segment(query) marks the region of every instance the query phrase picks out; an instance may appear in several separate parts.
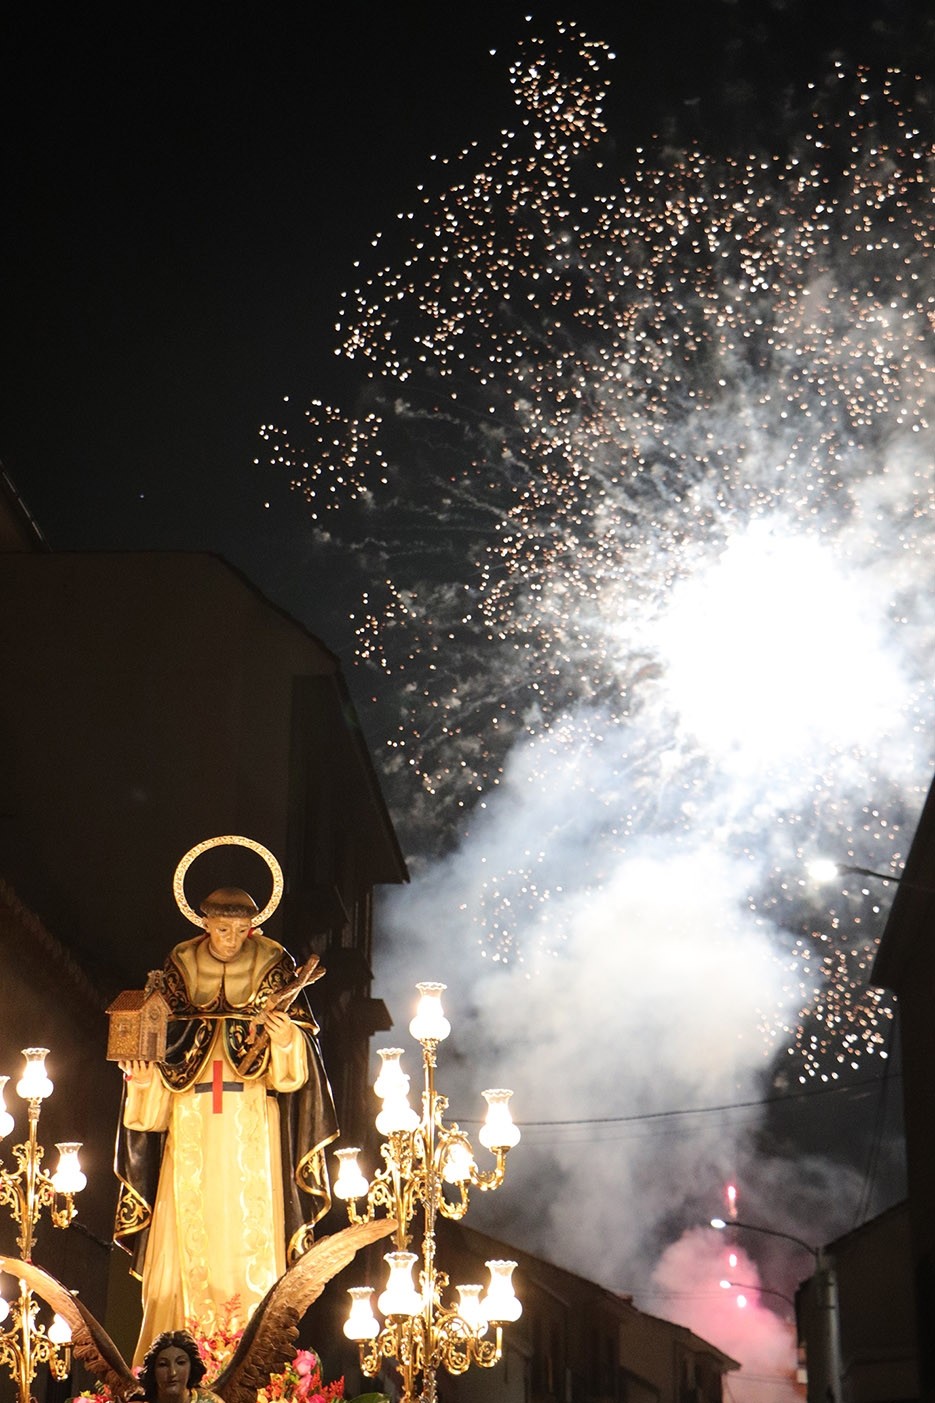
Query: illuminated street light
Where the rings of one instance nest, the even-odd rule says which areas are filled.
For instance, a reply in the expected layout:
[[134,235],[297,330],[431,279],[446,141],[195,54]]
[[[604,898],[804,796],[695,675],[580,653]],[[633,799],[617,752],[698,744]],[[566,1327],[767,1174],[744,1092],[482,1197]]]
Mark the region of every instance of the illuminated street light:
[[844,864],[825,858],[811,860],[807,865],[808,874],[816,881],[826,883],[841,875],[852,874],[877,879],[889,883],[900,884],[904,879],[901,873],[884,873],[861,866]]
[[825,1313],[825,1338],[830,1377],[833,1388],[833,1403],[840,1403],[843,1396],[841,1390],[840,1331],[837,1279],[833,1265],[822,1247],[813,1246],[793,1234],[759,1225],[755,1225],[734,1219],[728,1224],[724,1219],[718,1217],[710,1219],[710,1227],[722,1231],[728,1228],[761,1234],[791,1242],[811,1255],[814,1261],[817,1296],[820,1307]]
[[817,1260],[822,1254],[822,1249],[814,1247],[800,1238],[786,1232],[766,1227],[753,1225],[734,1219],[728,1222],[718,1216],[710,1220],[710,1226],[717,1230],[722,1231],[729,1227],[737,1228],[772,1236],[792,1242],[809,1253]]
[[862,866],[838,863],[832,860],[820,858],[812,860],[807,864],[808,875],[816,882],[825,883],[832,881],[835,877],[852,874],[881,881],[885,883],[898,885],[912,890],[935,895],[935,886],[910,880],[903,873],[889,872],[882,872]]

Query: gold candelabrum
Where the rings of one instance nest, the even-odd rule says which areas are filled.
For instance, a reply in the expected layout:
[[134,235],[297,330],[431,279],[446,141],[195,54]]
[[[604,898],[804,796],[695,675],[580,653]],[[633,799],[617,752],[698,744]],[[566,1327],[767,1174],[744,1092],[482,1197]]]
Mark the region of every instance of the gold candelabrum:
[[[339,1149],[334,1195],[346,1201],[350,1223],[370,1221],[381,1207],[396,1222],[395,1250],[385,1255],[389,1280],[377,1303],[385,1319],[382,1327],[371,1306],[372,1286],[350,1288],[351,1308],[343,1333],[358,1343],[362,1371],[370,1378],[378,1373],[384,1360],[395,1360],[403,1385],[402,1403],[435,1403],[437,1370],[461,1375],[473,1364],[489,1369],[502,1357],[502,1323],[518,1320],[522,1309],[511,1284],[515,1261],[489,1260],[490,1285],[457,1285],[458,1304],[443,1304],[442,1295],[450,1279],[437,1268],[435,1227],[438,1215],[457,1221],[466,1215],[470,1187],[489,1192],[503,1184],[507,1152],[521,1138],[509,1111],[510,1090],[485,1090],[488,1112],[477,1138],[496,1158],[492,1170],[478,1169],[469,1137],[455,1124],[443,1124],[448,1101],[435,1090],[437,1047],[451,1029],[440,1005],[444,984],[419,983],[420,1002],[408,1030],[421,1045],[424,1077],[421,1118],[408,1103],[409,1078],[401,1069],[401,1048],[380,1049],[381,1069],[373,1087],[383,1103],[375,1127],[385,1139],[380,1149],[384,1164],[369,1183],[358,1166],[359,1148]],[[412,1269],[420,1257],[409,1249],[411,1220],[420,1208],[424,1221],[418,1289],[412,1281]]]
[[[86,1179],[77,1160],[80,1143],[58,1143],[59,1163],[53,1174],[42,1168],[43,1148],[38,1142],[38,1124],[42,1101],[54,1091],[45,1067],[46,1048],[24,1048],[25,1067],[15,1090],[28,1104],[28,1140],[11,1148],[17,1167],[9,1170],[0,1163],[0,1205],[8,1208],[19,1229],[17,1239],[21,1259],[31,1263],[37,1224],[43,1208],[48,1208],[54,1226],[65,1230],[75,1216],[74,1195],[85,1187]],[[30,1403],[31,1386],[39,1366],[46,1363],[55,1378],[64,1379],[71,1368],[70,1329],[62,1317],[56,1314],[47,1329],[38,1319],[38,1305],[31,1290],[20,1279],[18,1296],[10,1302],[0,1295],[0,1340],[0,1365],[5,1365],[15,1382],[20,1403]],[[15,1120],[5,1106],[4,1091],[10,1078],[3,1075],[0,1079],[0,1141],[12,1132]]]

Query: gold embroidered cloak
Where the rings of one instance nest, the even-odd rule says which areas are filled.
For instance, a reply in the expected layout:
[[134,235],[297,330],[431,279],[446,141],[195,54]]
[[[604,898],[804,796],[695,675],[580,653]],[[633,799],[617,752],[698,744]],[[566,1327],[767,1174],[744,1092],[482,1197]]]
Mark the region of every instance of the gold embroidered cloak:
[[116,1169],[122,1180],[116,1238],[138,1237],[136,1267],[142,1274],[144,1319],[135,1363],[160,1331],[181,1328],[194,1319],[205,1334],[217,1325],[220,1309],[237,1296],[243,1323],[287,1265],[287,1253],[300,1253],[330,1201],[323,1149],[337,1134],[332,1098],[314,1035],[317,1030],[306,1010],[292,1006],[293,1036],[287,1048],[269,1045],[259,1059],[252,1051],[250,1016],[262,1009],[269,995],[294,978],[294,963],[279,944],[255,932],[230,962],[216,960],[204,935],[175,947],[165,964],[167,996],[173,1012],[166,1058],[147,1081],[134,1076],[127,1081]]

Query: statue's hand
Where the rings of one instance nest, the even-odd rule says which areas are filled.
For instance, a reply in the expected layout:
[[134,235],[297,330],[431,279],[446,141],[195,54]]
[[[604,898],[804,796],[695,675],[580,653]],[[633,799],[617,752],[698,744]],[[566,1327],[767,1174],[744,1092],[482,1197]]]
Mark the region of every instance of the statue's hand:
[[139,1087],[145,1087],[151,1082],[153,1065],[150,1061],[135,1060],[121,1060],[117,1063],[127,1080],[131,1080]]
[[294,1024],[287,1013],[280,1011],[268,1012],[265,1018],[265,1025],[272,1043],[281,1048],[287,1048],[292,1041]]

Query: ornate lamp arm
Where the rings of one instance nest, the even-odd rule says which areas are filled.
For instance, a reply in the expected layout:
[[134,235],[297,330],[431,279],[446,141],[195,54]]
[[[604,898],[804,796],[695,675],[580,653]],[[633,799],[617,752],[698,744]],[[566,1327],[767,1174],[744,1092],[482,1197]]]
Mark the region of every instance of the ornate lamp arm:
[[[380,1149],[385,1164],[369,1183],[357,1166],[357,1149],[338,1150],[339,1172],[334,1185],[335,1196],[346,1200],[350,1222],[366,1221],[382,1207],[396,1223],[396,1251],[385,1256],[391,1275],[378,1303],[386,1322],[381,1326],[371,1307],[372,1287],[351,1287],[352,1309],[344,1333],[358,1343],[362,1372],[375,1377],[387,1360],[394,1360],[402,1383],[402,1403],[435,1403],[437,1370],[460,1375],[472,1365],[490,1368],[502,1357],[502,1322],[517,1319],[522,1310],[509,1281],[515,1262],[487,1262],[492,1280],[483,1298],[481,1285],[460,1286],[458,1305],[443,1303],[442,1296],[450,1281],[436,1266],[436,1223],[439,1215],[456,1221],[467,1214],[470,1186],[486,1191],[497,1189],[504,1180],[506,1155],[520,1137],[508,1111],[509,1090],[484,1091],[488,1106],[487,1118],[478,1138],[495,1157],[494,1169],[482,1171],[477,1166],[469,1137],[456,1125],[443,1123],[449,1101],[436,1090],[435,1080],[438,1046],[451,1030],[437,999],[444,985],[419,984],[422,1000],[409,1032],[421,1043],[423,1070],[421,1117],[417,1117],[408,1102],[409,1079],[400,1068],[401,1049],[381,1049],[382,1067],[374,1087],[384,1103],[376,1127],[386,1137]],[[418,1255],[409,1251],[410,1225],[418,1207],[422,1210],[421,1260],[418,1290],[410,1278]]]
[[[67,1228],[75,1216],[74,1195],[87,1183],[77,1160],[78,1143],[62,1143],[57,1146],[60,1156],[58,1168],[51,1175],[41,1166],[45,1151],[38,1141],[38,1124],[42,1101],[54,1090],[43,1066],[47,1048],[24,1049],[26,1065],[16,1090],[28,1105],[28,1140],[11,1148],[16,1168],[6,1168],[0,1162],[0,1206],[8,1208],[19,1229],[17,1241],[22,1261],[31,1263],[36,1225],[44,1208],[48,1208],[54,1227]],[[9,1319],[9,1326],[0,1332],[0,1365],[4,1365],[15,1382],[19,1403],[30,1403],[33,1382],[39,1365],[46,1364],[57,1379],[66,1378],[70,1368],[70,1335],[58,1318],[48,1331],[37,1319],[37,1303],[31,1290],[21,1280],[18,1298],[8,1305],[1,1297],[3,1309],[0,1324]],[[4,1103],[3,1093],[9,1077],[0,1077],[0,1139],[13,1129],[13,1120]]]

